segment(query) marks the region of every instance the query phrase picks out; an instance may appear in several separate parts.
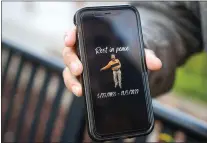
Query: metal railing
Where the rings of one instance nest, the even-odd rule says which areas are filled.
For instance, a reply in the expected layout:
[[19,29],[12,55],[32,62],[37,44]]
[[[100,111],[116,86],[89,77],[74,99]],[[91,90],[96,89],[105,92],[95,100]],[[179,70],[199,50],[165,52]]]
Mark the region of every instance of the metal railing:
[[[82,142],[85,137],[85,116],[84,97],[76,97],[71,95],[71,104],[65,104],[64,116],[64,120],[61,120],[62,126],[58,128],[57,126],[62,109],[62,102],[65,91],[65,88],[62,77],[62,71],[64,67],[63,63],[34,55],[19,48],[9,43],[3,42],[2,47],[7,55],[3,64],[2,77],[2,102],[3,106],[2,123],[2,137],[4,142],[8,142],[8,138],[15,142],[20,142],[24,141],[29,142],[34,142],[39,140],[35,138],[41,138],[43,142],[49,142],[53,141],[54,133],[56,131],[60,132],[59,135],[58,141],[63,142]],[[178,130],[183,131],[188,142],[207,142],[207,123],[193,117],[175,109],[172,109],[162,105],[155,100],[153,102],[155,119],[161,122],[164,126],[161,132],[169,131],[172,133]],[[56,77],[56,82],[57,88],[53,89],[55,92],[53,97],[48,98],[50,89],[48,89],[50,84],[53,83],[52,77]],[[25,85],[20,87],[20,79],[25,73],[29,74],[28,81]],[[134,139],[133,142],[140,142],[149,141],[147,136]],[[35,84],[38,77],[42,84],[37,84],[41,88],[37,91],[35,88]],[[27,64],[30,64],[29,72],[22,72]],[[28,113],[31,117],[31,123],[27,125]],[[48,102],[50,102],[48,111],[44,112]],[[43,78],[38,76],[38,71],[42,71]],[[9,68],[13,73],[13,79],[9,73]],[[32,103],[33,111],[28,108]],[[12,62],[16,62],[19,61],[19,62],[12,66]],[[123,142],[123,140],[118,140],[114,142]],[[24,90],[20,92],[22,87]],[[48,113],[47,117],[43,118]],[[27,126],[27,129],[23,129]],[[12,132],[14,134],[8,134]],[[17,68],[12,69],[17,66]],[[33,112],[33,115],[30,113]]]

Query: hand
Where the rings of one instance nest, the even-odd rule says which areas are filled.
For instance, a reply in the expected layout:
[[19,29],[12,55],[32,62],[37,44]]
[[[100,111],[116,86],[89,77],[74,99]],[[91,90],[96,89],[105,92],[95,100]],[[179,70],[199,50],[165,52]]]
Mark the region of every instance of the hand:
[[115,67],[112,69],[117,70],[121,69],[119,68],[121,67]]
[[[75,43],[76,41],[76,27],[74,27],[71,31],[66,34],[65,41],[65,47],[62,52],[65,65],[66,65],[66,67],[63,72],[63,76],[65,84],[69,91],[73,92],[76,96],[81,96],[82,94],[82,87],[80,83],[77,78],[77,77],[81,75],[83,70],[83,66],[77,55],[75,51],[76,51]],[[148,49],[145,49],[146,61],[147,67],[149,70],[154,71],[158,70],[162,67],[162,63],[160,59],[156,57],[153,51]]]

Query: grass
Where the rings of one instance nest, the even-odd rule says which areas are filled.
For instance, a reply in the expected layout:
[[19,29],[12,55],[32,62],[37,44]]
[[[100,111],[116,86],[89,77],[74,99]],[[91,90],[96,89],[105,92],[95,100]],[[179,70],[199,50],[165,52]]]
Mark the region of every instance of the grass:
[[179,95],[194,99],[200,101],[205,102],[206,105],[207,103],[207,54],[203,52],[190,58],[188,62],[183,66],[179,68],[178,69],[176,73],[176,79],[174,87],[173,91],[177,92],[181,93],[176,95],[181,96]]

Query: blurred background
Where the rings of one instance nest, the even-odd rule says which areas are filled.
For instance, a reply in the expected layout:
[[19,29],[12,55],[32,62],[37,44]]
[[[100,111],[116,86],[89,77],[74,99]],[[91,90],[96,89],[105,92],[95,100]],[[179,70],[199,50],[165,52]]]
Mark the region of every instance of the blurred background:
[[[73,17],[76,11],[81,8],[86,6],[109,5],[113,5],[128,4],[125,2],[2,2],[2,40],[15,46],[22,50],[42,58],[54,61],[58,64],[63,65],[62,56],[62,50],[64,47],[64,35],[73,25]],[[170,92],[156,99],[161,104],[167,107],[172,107],[195,117],[207,123],[207,116],[206,112],[207,106],[207,54],[203,52],[194,56],[183,66],[177,69],[176,79],[174,87]],[[21,106],[23,103],[23,94],[25,91],[24,87],[27,83],[29,75],[32,71],[29,65],[23,69],[24,74],[21,76],[19,85],[18,85],[14,100],[14,108],[16,112],[20,112]],[[7,71],[6,87],[10,87],[12,82],[15,78],[16,73],[17,73],[15,69],[18,69],[18,65],[19,57],[15,56],[11,60],[13,64]],[[9,128],[5,138],[6,141],[13,140],[14,136],[10,130],[14,130],[18,117],[18,115],[14,115],[15,112],[13,110],[11,117],[12,124],[7,123]],[[50,84],[49,91],[46,102],[52,102],[56,95],[54,93],[58,87],[58,82],[55,75],[51,75],[55,77]],[[64,111],[68,108],[72,101],[73,97],[68,91],[64,90],[64,95],[61,101],[61,107],[65,108],[61,114],[65,115]],[[36,76],[36,81],[33,88],[40,90],[40,85],[43,83],[44,67],[41,67]],[[9,53],[7,50],[3,49],[2,54],[2,65],[3,71],[6,67],[6,64]],[[29,113],[35,111],[34,107],[31,107],[31,111],[28,111],[25,121],[28,121],[28,127],[29,129],[32,123],[32,117],[35,116]],[[57,131],[54,135],[53,141],[58,141],[61,133],[58,129],[64,127],[63,123],[57,123]],[[9,98],[2,99],[3,109],[3,114],[7,115],[6,112],[8,108]],[[43,138],[41,127],[38,127],[38,132],[36,136],[36,141],[41,141]],[[12,89],[7,89],[2,93],[5,95]],[[45,113],[50,111],[46,111],[40,115],[49,118]],[[42,109],[51,107],[45,103]],[[32,102],[38,102],[36,97],[33,97]],[[23,134],[21,138],[25,138],[27,129],[24,129],[25,137]],[[162,126],[158,120],[157,126]],[[46,121],[40,124],[45,125]],[[27,110],[30,110],[29,106]]]

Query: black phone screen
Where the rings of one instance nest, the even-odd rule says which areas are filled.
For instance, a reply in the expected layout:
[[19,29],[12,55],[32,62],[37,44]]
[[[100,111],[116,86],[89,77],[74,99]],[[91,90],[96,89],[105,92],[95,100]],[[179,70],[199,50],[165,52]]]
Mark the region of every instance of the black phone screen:
[[95,129],[98,134],[116,134],[131,131],[143,130],[149,127],[149,122],[145,97],[144,86],[143,84],[140,51],[140,41],[137,23],[137,17],[133,10],[116,10],[112,14],[98,15],[94,15],[94,12],[87,12],[81,16],[81,23],[84,40],[84,50],[86,55],[86,59],[89,77],[90,88],[95,126]]

